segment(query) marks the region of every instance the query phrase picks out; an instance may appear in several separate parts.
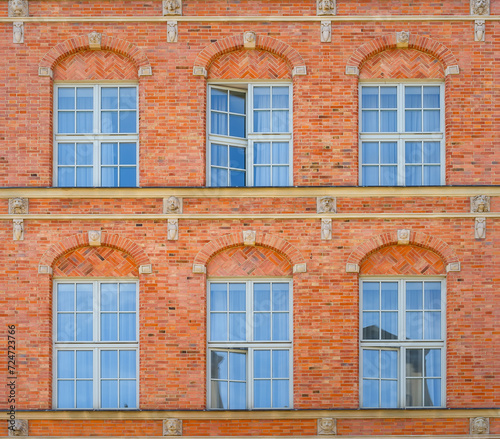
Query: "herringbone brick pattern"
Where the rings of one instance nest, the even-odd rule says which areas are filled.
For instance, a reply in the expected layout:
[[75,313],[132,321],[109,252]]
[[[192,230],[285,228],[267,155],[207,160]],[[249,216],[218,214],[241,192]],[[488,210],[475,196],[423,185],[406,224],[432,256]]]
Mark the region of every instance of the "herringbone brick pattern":
[[137,267],[131,257],[127,254],[119,250],[107,247],[82,247],[61,257],[55,264],[53,268],[54,276],[61,277],[71,276],[86,277],[138,277],[138,272]]
[[429,250],[415,246],[405,245],[397,245],[383,248],[367,257],[360,265],[360,273],[364,275],[438,275],[445,274],[445,267],[441,258],[435,253]]
[[56,65],[54,72],[54,80],[133,80],[138,78],[137,72],[137,68],[131,60],[123,55],[109,51],[96,51],[86,50],[69,56]]
[[391,79],[444,78],[444,70],[442,65],[438,59],[426,53],[415,50],[411,50],[391,49],[374,55],[365,62],[361,67],[360,76],[361,79]]
[[230,248],[217,254],[209,262],[207,266],[207,275],[212,277],[241,276],[288,276],[292,274],[292,265],[285,257],[267,248],[257,246],[255,247],[246,246],[242,247]]
[[238,50],[221,56],[214,61],[211,66],[208,74],[208,78],[227,79],[245,78],[252,79],[258,78],[265,79],[287,79],[291,78],[291,68],[287,64],[284,59],[272,53],[261,50]]

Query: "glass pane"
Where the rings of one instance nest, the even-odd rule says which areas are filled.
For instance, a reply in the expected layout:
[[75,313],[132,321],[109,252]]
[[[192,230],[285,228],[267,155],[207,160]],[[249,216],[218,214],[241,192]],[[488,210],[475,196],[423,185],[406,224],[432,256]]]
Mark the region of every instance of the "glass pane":
[[424,180],[423,184],[426,185],[440,185],[441,177],[441,171],[440,166],[424,166]]
[[380,309],[380,296],[379,292],[380,286],[379,282],[363,282],[363,310],[376,310]]
[[423,374],[423,367],[422,369],[423,364],[422,349],[406,349],[406,377],[421,377]]
[[380,162],[386,164],[397,164],[397,142],[381,142],[380,147]]
[[424,86],[423,89],[424,100],[423,105],[426,108],[440,108],[440,86]]
[[210,283],[210,311],[227,311],[227,283],[220,284],[216,283]]
[[398,375],[398,352],[390,350],[381,350],[381,363],[380,367],[381,371],[380,377],[382,378],[397,379]]
[[118,143],[101,143],[101,165],[114,165],[118,164]]
[[135,165],[137,162],[136,146],[135,143],[120,143],[120,165]]
[[246,118],[243,116],[229,115],[229,135],[234,137],[245,138],[246,136]]
[[272,157],[273,164],[288,164],[289,162],[289,146],[288,142],[273,142],[273,146]]
[[75,133],[75,113],[73,112],[65,112],[59,111],[58,114],[58,133]]
[[381,407],[388,408],[393,408],[397,407],[397,381],[391,381],[381,380]]
[[72,311],[75,309],[74,300],[74,290],[75,284],[58,284],[57,289],[57,311]]
[[363,407],[367,408],[370,407],[379,407],[379,380],[368,380],[364,379],[363,382]]
[[227,167],[228,165],[228,147],[224,145],[215,144],[211,144],[211,164],[213,165]]
[[421,108],[422,106],[421,95],[421,87],[419,86],[406,86],[405,89],[405,108]]
[[118,133],[118,112],[114,111],[101,111],[101,133]]
[[289,111],[276,111],[276,110],[272,112],[272,131],[275,133],[279,132],[284,133],[289,132]]
[[289,317],[288,313],[273,313],[272,326],[272,340],[276,341],[285,340],[289,340]]
[[118,171],[117,167],[102,167],[101,170],[101,185],[104,187],[118,187]]
[[135,111],[120,111],[119,116],[119,124],[120,128],[119,133],[137,133],[137,116]]
[[381,339],[398,339],[398,316],[397,312],[383,312],[381,315]]
[[125,314],[121,313],[120,316],[119,327],[120,337],[120,341],[136,341],[136,315],[133,313],[127,313]]
[[118,408],[118,382],[115,380],[110,381],[106,380],[101,382],[101,408]]
[[253,98],[254,102],[253,101],[254,108],[258,109],[265,108],[269,108],[271,107],[270,96],[270,87],[254,87],[254,94]]
[[229,111],[233,113],[244,114],[246,114],[246,103],[245,105],[246,94],[241,92],[230,91],[229,104]]
[[101,315],[101,341],[118,341],[117,324],[117,313],[107,313]]
[[93,408],[93,385],[92,381],[76,381],[76,408]]
[[87,313],[83,314],[79,313],[76,316],[76,323],[77,327],[76,334],[76,341],[93,341],[93,316],[91,313]]
[[425,377],[441,377],[441,349],[425,349]]
[[91,379],[93,376],[93,351],[76,351],[76,378],[85,379]]
[[75,108],[75,87],[68,88],[64,88],[60,87],[58,90],[58,110],[71,110]]
[[246,313],[230,313],[229,318],[229,340],[246,340]]
[[398,286],[397,282],[381,282],[381,310],[398,310]]
[[380,107],[383,108],[397,108],[397,87],[381,87],[380,90]]
[[273,311],[289,311],[289,283],[272,283],[272,307]]
[[78,167],[76,170],[76,175],[77,179],[76,184],[77,187],[89,187],[93,186],[93,169],[90,167]]
[[118,109],[118,87],[101,87],[101,109]]
[[245,311],[246,307],[246,285],[241,283],[229,283],[229,311]]
[[231,168],[244,169],[245,169],[246,165],[245,164],[245,148],[235,147],[230,147],[229,154],[229,165]]
[[379,167],[377,166],[363,166],[362,169],[362,175],[363,185],[366,186],[375,186],[379,185]]
[[75,144],[71,143],[58,143],[58,165],[75,165]]
[[136,284],[131,284],[123,283],[119,285],[120,294],[119,297],[119,307],[120,311],[136,311],[136,299],[135,295],[136,291]]
[[441,406],[441,379],[425,379],[425,406]]
[[422,132],[422,115],[420,110],[405,110],[405,132]]
[[134,167],[120,167],[120,182],[119,186],[122,187],[135,187],[136,185],[136,168]]
[[112,283],[103,283],[100,285],[101,293],[101,301],[100,305],[101,311],[118,311],[118,284]]
[[120,351],[119,354],[120,363],[119,370],[119,378],[136,378],[136,351]]
[[233,187],[244,187],[246,182],[245,181],[245,172],[243,171],[230,171],[230,186]]
[[212,381],[211,386],[211,407],[215,408],[228,409],[228,383],[224,381]]
[[271,380],[254,380],[254,408],[271,408]]
[[378,100],[379,89],[376,87],[363,86],[362,89],[362,107],[363,109],[370,108],[377,108],[379,107]]
[[78,143],[76,146],[76,165],[93,165],[93,144],[89,143],[90,144]]
[[270,132],[270,111],[254,111],[254,132]]
[[271,153],[270,155],[271,149],[269,142],[263,143],[265,142],[255,142],[254,145],[254,164],[271,164]]
[[424,132],[439,132],[440,130],[440,111],[438,110],[424,110],[424,124],[423,128]]
[[75,378],[75,369],[74,371],[75,366],[74,355],[75,355],[74,351],[57,351],[57,379],[71,378]]
[[273,166],[272,171],[273,182],[273,186],[287,186],[289,185],[288,180],[289,174],[289,170],[288,166],[278,166],[280,167]]
[[228,379],[228,353],[221,351],[211,351],[211,379]]
[[101,353],[101,378],[118,378],[118,351],[114,351],[102,350]]
[[74,314],[72,313],[70,314],[58,314],[57,331],[57,337],[58,341],[75,341],[74,320]]
[[382,166],[380,170],[381,185],[386,186],[396,186],[397,184],[397,167],[395,166]]
[[93,307],[93,288],[92,284],[76,284],[76,311],[92,311]]
[[220,186],[228,186],[228,171],[224,169],[211,168],[211,186],[215,187]]
[[379,146],[378,142],[362,142],[362,158],[363,156],[362,164],[379,164]]
[[289,350],[273,350],[272,353],[272,378],[289,378]]
[[80,110],[93,110],[93,88],[88,88],[78,87],[76,90],[76,96],[77,100],[76,104],[76,108]]
[[271,300],[270,291],[271,283],[256,283],[253,285],[254,291],[254,311],[267,311],[271,309]]
[[125,381],[120,381],[120,401],[119,408],[136,408],[136,380],[127,380]]
[[416,339],[422,339],[423,335],[423,317],[422,312],[406,312],[406,338],[415,340]]
[[424,142],[424,150],[423,148],[424,154],[424,163],[440,163],[440,142]]
[[76,114],[76,132],[79,133],[92,133],[93,131],[93,114],[92,112],[88,112],[78,111]]
[[271,350],[255,350],[254,353],[254,378],[271,378]]
[[121,87],[119,91],[120,101],[120,109],[137,109],[136,101],[136,97],[137,93],[135,87]]
[[210,318],[210,340],[228,340],[227,327],[227,317],[226,313],[211,313]]
[[362,364],[363,370],[363,378],[380,378],[379,365],[379,350],[363,350],[363,360]]
[[211,88],[211,109],[214,110],[222,111],[226,111],[228,110],[227,105],[227,91]]
[[272,108],[276,109],[277,108],[289,108],[289,86],[276,86],[272,88]]
[[231,352],[229,354],[229,380],[238,380],[242,381],[246,380],[246,354],[243,354]]
[[432,312],[425,312],[424,317],[424,329],[425,339],[430,340],[436,340],[441,338],[441,313],[434,311]]
[[397,132],[397,112],[395,111],[381,111],[380,118],[380,132]]
[[58,168],[58,186],[61,187],[74,187],[75,183],[75,169],[73,168]]
[[405,162],[408,163],[422,163],[422,142],[405,142]]
[[425,309],[432,309],[439,310],[442,308],[441,299],[441,282],[425,282],[424,287],[424,303]]
[[254,167],[254,185],[257,186],[271,186],[271,167],[269,166],[257,166],[259,167]]
[[408,407],[415,406],[423,406],[422,389],[422,379],[406,379],[406,404]]
[[273,408],[289,408],[289,380],[273,380],[272,385],[272,389],[273,395],[272,393]]
[[230,382],[229,385],[229,401],[230,399],[229,409],[246,409],[246,383]]
[[211,134],[228,135],[228,117],[226,113],[221,113],[211,112]]
[[380,339],[379,326],[380,326],[379,319],[379,312],[363,312],[363,339]]
[[270,313],[264,313],[260,312],[254,314],[254,340],[271,340],[271,317]]
[[405,169],[405,185],[408,186],[418,186],[422,185],[422,166],[406,166]]
[[378,132],[379,130],[379,112],[377,111],[371,111],[363,110],[362,113],[362,132]]
[[406,310],[419,310],[423,309],[423,282],[406,282]]
[[74,388],[74,381],[58,381],[58,389],[57,394],[58,408],[74,408],[75,404],[74,399],[75,399]]

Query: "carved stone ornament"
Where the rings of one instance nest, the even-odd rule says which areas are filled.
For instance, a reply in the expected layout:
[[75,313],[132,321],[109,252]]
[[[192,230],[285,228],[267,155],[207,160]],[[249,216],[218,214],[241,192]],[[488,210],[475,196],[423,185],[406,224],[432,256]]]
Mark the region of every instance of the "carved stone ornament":
[[39,265],[38,268],[38,273],[41,274],[52,274],[52,267],[45,265]]
[[92,50],[100,50],[101,46],[102,34],[95,31],[89,34],[88,33],[89,48]]
[[141,76],[152,76],[152,67],[150,66],[141,66],[138,71],[138,75]]
[[336,419],[332,418],[320,418],[318,419],[317,430],[317,434],[320,435],[336,435],[337,433],[336,423]]
[[9,214],[14,215],[23,215],[28,214],[29,206],[29,202],[27,198],[12,198],[10,199],[9,200]]
[[205,265],[199,264],[193,264],[193,273],[199,273],[197,274],[206,273],[206,269]]
[[317,0],[317,15],[336,15],[336,1],[334,0]]
[[345,74],[348,75],[359,76],[359,68],[356,66],[346,66],[346,69]]
[[19,44],[24,43],[24,23],[22,22],[14,22],[13,25],[13,43],[15,44]]
[[410,230],[404,229],[402,229],[397,231],[398,244],[400,245],[404,245],[409,244],[410,240]]
[[201,66],[194,66],[193,69],[193,76],[202,76],[207,77],[207,72],[205,67]]
[[139,274],[151,274],[152,272],[152,264],[144,264],[146,265],[141,265],[139,268]]
[[13,240],[15,241],[19,241],[24,240],[24,228],[23,219],[14,219],[13,222]]
[[475,218],[475,238],[478,239],[485,239],[486,235],[486,218],[484,217],[479,217]]
[[100,246],[101,244],[101,231],[90,231],[88,232],[89,244],[91,246]]
[[396,32],[396,43],[397,47],[402,48],[407,48],[409,44],[410,33],[411,32],[407,31]]
[[17,419],[14,421],[9,421],[8,428],[8,435],[11,436],[28,436],[29,432],[29,427],[28,420],[21,420]]
[[243,236],[244,245],[249,246],[254,246],[256,242],[256,231],[248,230],[249,231],[244,231],[242,232]]
[[476,20],[475,23],[474,36],[474,40],[477,41],[485,41],[485,21],[483,20]]
[[163,14],[164,16],[175,15],[182,15],[182,1],[180,0],[163,0]]
[[453,74],[459,74],[460,72],[459,66],[457,65],[453,65],[446,67],[445,72],[445,76],[447,76]]
[[489,212],[490,210],[490,197],[485,195],[479,195],[471,197],[471,212],[474,213],[482,213]]
[[174,43],[178,41],[178,26],[177,21],[168,21],[167,24],[167,43]]
[[179,239],[178,230],[178,219],[168,219],[167,230],[167,239],[171,241],[174,241]]
[[470,434],[489,434],[489,418],[479,417],[475,417],[477,418],[471,418],[470,421]]
[[452,262],[454,263],[449,263],[446,267],[446,272],[459,272],[461,271],[461,267],[460,262]]
[[28,0],[9,0],[8,9],[8,16],[11,17],[28,17],[29,13],[28,6]]
[[178,419],[166,419],[164,420],[163,421],[163,436],[181,436],[182,434],[182,420]]
[[182,213],[182,199],[179,198],[174,196],[170,196],[169,198],[164,199],[164,213],[167,214],[178,214]]
[[336,213],[336,198],[330,197],[318,197],[317,200],[317,213]]
[[471,15],[489,15],[490,11],[490,0],[470,0],[470,11]]
[[39,67],[38,71],[38,75],[41,77],[48,77],[53,78],[53,72],[51,68],[49,67]]
[[321,223],[321,239],[324,240],[331,240],[332,238],[332,219],[330,218],[322,218]]
[[307,69],[305,65],[301,65],[303,66],[295,66],[292,70],[292,77],[297,76],[303,76],[307,74]]
[[256,45],[256,41],[257,37],[255,32],[251,31],[247,31],[243,33],[244,48],[251,49],[255,49]]
[[331,25],[331,21],[321,21],[321,26],[320,41],[323,42],[331,42],[331,36],[332,38],[331,31],[332,27]]
[[306,263],[303,263],[299,264],[295,264],[293,267],[293,273],[303,273],[307,272],[307,267]]
[[349,273],[359,273],[359,265],[355,263],[347,263],[346,266],[346,272]]

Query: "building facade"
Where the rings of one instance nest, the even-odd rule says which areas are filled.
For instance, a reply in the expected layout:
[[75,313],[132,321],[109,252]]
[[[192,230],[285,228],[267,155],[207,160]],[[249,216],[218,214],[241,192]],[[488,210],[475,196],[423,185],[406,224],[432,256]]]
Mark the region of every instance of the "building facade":
[[381,0],[240,0],[9,0],[0,3],[4,84],[1,88],[0,214],[3,354],[0,363],[5,382],[0,391],[4,423],[0,435],[47,437],[126,436],[242,436],[459,437],[478,434],[500,437],[499,229],[500,7],[499,0],[393,1]]

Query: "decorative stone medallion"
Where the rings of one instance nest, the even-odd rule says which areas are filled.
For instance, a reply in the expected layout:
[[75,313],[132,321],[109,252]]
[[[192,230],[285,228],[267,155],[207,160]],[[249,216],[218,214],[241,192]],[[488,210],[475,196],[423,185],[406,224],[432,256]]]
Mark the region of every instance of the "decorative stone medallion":
[[206,273],[206,269],[205,265],[199,264],[193,264],[193,273],[201,274]]
[[13,222],[13,240],[15,241],[19,241],[24,240],[24,228],[23,219],[14,219]]
[[174,196],[170,196],[169,198],[165,199],[164,200],[164,213],[167,214],[181,214],[182,212],[182,199]]
[[332,238],[332,219],[330,218],[322,218],[321,221],[321,239],[324,240],[331,240]]
[[24,23],[22,22],[14,22],[13,25],[13,43],[16,44],[20,44],[24,43]]
[[182,434],[182,420],[178,419],[166,419],[164,420],[163,421],[163,436],[181,436]]
[[22,198],[18,197],[20,198],[13,198],[9,199],[9,214],[14,215],[24,215],[28,214],[29,208],[29,203],[28,198]]
[[346,266],[346,272],[349,273],[359,273],[359,265],[355,263],[347,263]]
[[480,42],[485,41],[485,21],[483,20],[476,20],[475,22],[474,39],[475,41],[479,41]]
[[481,417],[477,417],[475,418],[471,418],[470,421],[470,434],[489,434],[489,418]]
[[332,30],[331,21],[322,21],[321,24],[320,41],[323,42],[331,42],[331,41],[332,33],[331,35]]
[[255,32],[251,31],[247,31],[243,33],[244,48],[249,49],[255,49],[256,45],[256,41],[257,37]]
[[317,0],[317,15],[335,15],[336,13],[336,1],[334,0]]
[[193,69],[193,76],[202,76],[207,77],[207,72],[205,67],[201,66],[194,66]]
[[178,41],[178,26],[177,21],[172,20],[167,22],[167,43],[174,43]]
[[9,0],[8,9],[8,16],[11,17],[28,17],[29,13],[28,8],[28,0]]
[[410,240],[410,230],[406,229],[402,229],[397,231],[398,244],[400,245],[404,245],[409,244]]
[[336,213],[336,199],[332,197],[318,197],[317,200],[317,213]]
[[180,0],[163,0],[163,14],[164,16],[175,15],[182,15],[182,1]]
[[179,239],[178,230],[178,219],[168,219],[167,230],[167,239],[171,241],[177,240]]
[[470,11],[471,15],[489,15],[490,11],[490,0],[470,0]]
[[45,265],[39,265],[38,268],[38,273],[41,274],[52,274],[52,267]]
[[485,239],[486,235],[486,218],[484,217],[479,217],[475,218],[475,238],[478,239]]
[[471,197],[471,212],[474,213],[480,213],[489,212],[490,210],[490,197],[485,195],[479,195]]
[[306,263],[303,263],[299,264],[295,264],[293,267],[293,273],[303,273],[307,272],[307,267]]
[[320,435],[335,435],[337,434],[336,423],[336,419],[332,418],[320,418],[318,419],[317,430],[317,434]]
[[244,245],[249,246],[255,246],[256,242],[256,231],[248,230],[242,232]]
[[8,435],[11,436],[28,436],[29,432],[29,427],[28,420],[24,420],[16,419],[13,425],[12,425],[9,420],[8,429]]
[[460,262],[452,262],[454,263],[449,263],[446,267],[446,271],[449,272],[457,272],[461,271],[461,269]]
[[101,46],[102,34],[94,31],[88,35],[89,46],[90,50],[100,50]]
[[100,246],[101,244],[101,231],[89,231],[88,233],[89,245],[92,246]]
[[138,75],[141,76],[152,76],[152,70],[151,66],[141,66],[138,71]]
[[144,264],[139,267],[139,274],[151,274],[152,272],[152,264]]
[[398,48],[407,48],[409,44],[410,33],[411,32],[407,31],[396,32],[396,44]]

